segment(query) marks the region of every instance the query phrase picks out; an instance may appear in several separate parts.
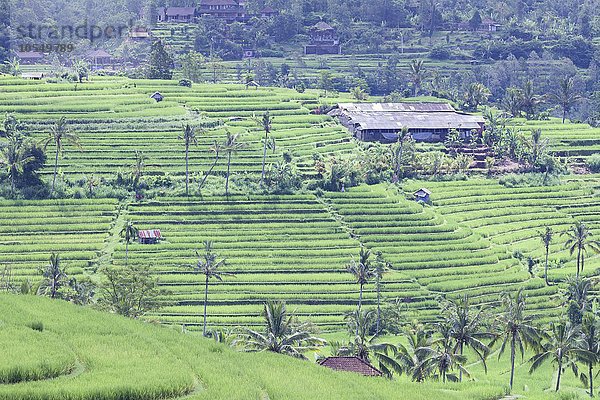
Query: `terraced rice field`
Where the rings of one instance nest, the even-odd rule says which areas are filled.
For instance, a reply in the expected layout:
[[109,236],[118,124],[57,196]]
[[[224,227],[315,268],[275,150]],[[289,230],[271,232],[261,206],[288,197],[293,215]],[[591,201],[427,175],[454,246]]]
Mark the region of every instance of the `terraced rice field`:
[[59,252],[67,273],[73,277],[81,276],[85,270],[94,266],[100,256],[117,213],[118,203],[114,200],[96,200],[0,201],[0,268],[10,275],[13,282],[17,284],[27,279],[33,284],[40,279],[39,268],[47,263],[52,252]]
[[[283,152],[289,152],[304,172],[312,173],[311,161],[313,153],[336,154],[351,151],[354,147],[347,131],[333,122],[329,116],[310,114],[319,103],[318,92],[298,93],[293,90],[267,88],[247,91],[242,85],[196,85],[192,88],[181,87],[174,81],[154,81],[99,77],[82,84],[54,84],[9,77],[0,77],[0,113],[14,113],[16,117],[28,121],[32,135],[42,138],[51,123],[64,114],[68,117],[70,128],[79,134],[83,150],[65,147],[65,154],[60,159],[59,167],[63,174],[74,177],[93,173],[100,176],[109,176],[119,172],[129,171],[134,161],[136,149],[145,154],[145,173],[151,175],[183,175],[183,142],[179,139],[183,123],[201,123],[212,129],[198,135],[198,146],[192,146],[190,153],[190,170],[197,175],[206,172],[215,158],[210,148],[214,141],[223,142],[226,128],[241,135],[239,140],[247,146],[232,159],[232,172],[257,172],[261,169],[263,133],[255,119],[268,110],[274,118],[272,136],[276,141],[276,149],[268,153],[268,163],[278,161]],[[156,91],[166,96],[162,102],[156,102],[148,96]],[[223,172],[227,165],[221,161],[215,168],[215,172]],[[52,173],[49,165],[43,172]]]

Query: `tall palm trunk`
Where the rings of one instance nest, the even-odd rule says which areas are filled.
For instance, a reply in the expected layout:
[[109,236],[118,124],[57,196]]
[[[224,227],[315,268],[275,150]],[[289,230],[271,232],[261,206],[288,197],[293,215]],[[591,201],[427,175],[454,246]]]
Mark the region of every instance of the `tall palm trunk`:
[[548,266],[549,250],[549,246],[546,246],[545,263],[545,270],[544,274],[545,280],[546,285],[549,286],[548,277]]
[[205,176],[199,185],[199,189],[201,189],[204,185],[208,177],[212,172],[217,163],[218,163],[219,157],[218,153],[217,153],[214,161],[210,168],[207,172]]
[[515,345],[515,337],[513,333],[511,340],[511,367],[510,382],[509,387],[510,385],[510,390],[512,391],[514,379],[515,363],[515,350],[516,352]]
[[125,259],[126,263],[126,268],[128,265],[128,251],[129,239],[126,239],[126,261]]
[[53,180],[51,189],[51,193],[54,193],[55,188],[55,184],[57,175],[58,162],[59,154],[59,147],[57,143],[57,146],[55,156],[54,172],[53,176]]
[[226,197],[228,194],[229,182],[230,170],[231,154],[231,150],[228,154],[228,160],[226,178]]
[[577,261],[577,269],[576,274],[577,278],[579,277],[580,273],[580,269],[581,251],[581,247],[578,246]]
[[189,142],[186,141],[185,156],[185,164],[186,172],[185,170],[186,176],[186,196],[190,195],[189,194]]
[[380,282],[378,277],[377,284],[377,313],[376,330],[376,334],[379,334],[380,328],[381,311],[380,304]]
[[[464,344],[461,342],[459,346],[459,353],[462,357],[463,353],[464,349],[463,350]],[[463,371],[459,367],[459,382],[462,382]]]
[[[362,307],[363,288],[363,284],[361,282],[359,292],[358,311],[358,315],[360,316],[361,307]],[[359,334],[359,324],[357,324],[356,329],[356,336],[360,335]]]
[[203,327],[203,336],[207,337],[206,336],[207,318],[207,304],[208,288],[209,278],[207,274],[205,282],[204,310]]
[[268,133],[265,129],[265,136],[263,148],[262,170],[261,180],[264,185],[265,177],[265,165],[266,161],[267,145]]
[[592,398],[594,397],[593,390],[593,364],[589,362],[588,367],[589,385],[590,393],[589,393]]
[[564,125],[566,118],[566,109],[563,108],[562,122]]
[[556,386],[555,391],[558,392],[560,387],[560,383],[562,370],[562,360],[559,360],[558,365],[558,372]]

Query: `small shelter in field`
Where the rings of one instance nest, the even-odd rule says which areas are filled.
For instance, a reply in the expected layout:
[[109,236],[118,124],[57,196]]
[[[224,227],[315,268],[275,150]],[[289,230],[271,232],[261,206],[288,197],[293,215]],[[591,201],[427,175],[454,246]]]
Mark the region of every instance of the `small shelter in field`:
[[149,96],[157,102],[163,101],[164,97],[160,92],[156,92]]
[[429,202],[431,193],[428,189],[424,188],[421,188],[413,194],[415,196],[415,200],[419,202]]
[[31,72],[27,73],[23,73],[22,72],[21,77],[25,79],[40,80],[44,78],[45,77],[45,73],[41,72]]
[[319,364],[323,366],[334,370],[352,372],[367,376],[382,376],[382,372],[363,359],[355,356],[345,356],[341,357],[328,357],[320,361]]
[[138,240],[140,244],[156,244],[161,240],[163,239],[161,233],[162,232],[158,229],[153,229],[149,230],[139,230],[138,233]]
[[21,64],[28,65],[38,64],[42,62],[44,58],[44,54],[43,54],[39,52],[32,51],[26,52],[21,52],[17,51],[16,56],[19,60]]

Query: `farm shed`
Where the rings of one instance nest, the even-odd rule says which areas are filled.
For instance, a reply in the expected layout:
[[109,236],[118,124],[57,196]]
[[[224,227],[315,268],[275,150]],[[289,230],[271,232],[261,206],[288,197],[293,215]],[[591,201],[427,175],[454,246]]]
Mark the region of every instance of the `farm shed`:
[[368,376],[381,376],[383,373],[366,361],[356,356],[349,356],[345,357],[328,357],[320,361],[319,364],[334,370],[341,371],[353,372]]
[[430,199],[431,192],[428,189],[424,188],[420,188],[419,190],[414,193],[414,194],[416,201],[428,202]]
[[45,76],[46,75],[42,72],[31,72],[27,73],[22,73],[21,76],[22,78],[27,79],[40,80],[44,78]]
[[479,132],[483,130],[485,121],[483,117],[464,113],[456,111],[450,104],[444,103],[339,103],[336,108],[329,112],[329,116],[336,116],[342,124],[351,131],[356,138],[363,141],[377,141],[388,143],[396,141],[401,130],[406,127],[413,138],[417,141],[436,142],[443,141],[452,128],[458,130],[463,138],[469,136],[473,130]]
[[140,244],[155,244],[159,242],[162,238],[161,231],[158,229],[153,229],[149,230],[139,230],[138,233],[138,240]]
[[42,62],[44,58],[44,54],[43,54],[39,52],[32,51],[28,52],[22,52],[16,51],[16,55],[19,60],[21,64],[28,65],[37,64]]
[[97,49],[99,50],[94,50],[89,52],[85,55],[85,59],[89,62],[94,69],[101,68],[112,65],[112,57],[109,53],[101,49]]
[[163,101],[164,97],[160,92],[156,92],[149,96],[157,102]]
[[157,9],[158,18],[158,22],[185,23],[194,22],[196,15],[196,9],[193,7],[161,7]]

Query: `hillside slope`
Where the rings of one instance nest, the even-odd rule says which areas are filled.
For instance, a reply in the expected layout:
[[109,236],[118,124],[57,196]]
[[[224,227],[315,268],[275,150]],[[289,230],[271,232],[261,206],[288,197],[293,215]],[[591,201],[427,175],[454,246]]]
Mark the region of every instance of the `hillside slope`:
[[[467,385],[434,384],[420,385],[405,381],[392,382],[377,378],[367,378],[352,374],[335,372],[311,363],[273,354],[254,354],[238,353],[222,345],[192,334],[183,334],[175,330],[143,323],[39,297],[0,295],[0,399],[96,399],[200,399],[373,399],[396,398],[401,392],[404,399],[431,399],[443,397],[447,399],[480,399],[499,398],[502,391],[501,387],[471,383]],[[38,322],[43,324],[43,331],[33,329]]]

